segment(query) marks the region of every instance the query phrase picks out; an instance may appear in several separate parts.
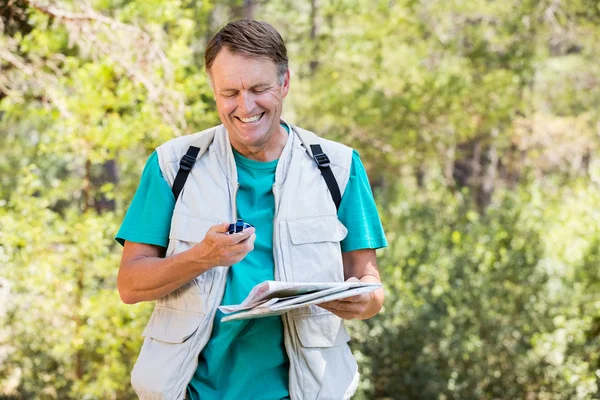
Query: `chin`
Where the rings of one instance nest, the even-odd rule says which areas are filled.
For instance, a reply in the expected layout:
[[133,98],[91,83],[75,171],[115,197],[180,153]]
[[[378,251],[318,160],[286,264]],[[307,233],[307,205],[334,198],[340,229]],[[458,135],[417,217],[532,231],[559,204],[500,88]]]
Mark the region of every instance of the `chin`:
[[252,135],[240,137],[240,138],[245,145],[253,147],[259,147],[266,141],[264,140],[265,136],[264,133],[259,135]]
[[259,140],[263,137],[267,135],[268,131],[268,127],[262,126],[247,127],[241,126],[243,127],[238,127],[237,131],[241,139],[242,137],[244,140],[253,141]]

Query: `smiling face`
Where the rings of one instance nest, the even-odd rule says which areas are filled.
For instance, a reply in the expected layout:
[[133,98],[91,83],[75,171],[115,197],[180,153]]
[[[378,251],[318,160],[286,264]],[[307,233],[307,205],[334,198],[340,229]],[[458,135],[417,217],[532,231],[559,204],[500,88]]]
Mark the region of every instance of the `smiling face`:
[[280,125],[280,120],[283,100],[289,91],[289,70],[284,76],[283,84],[280,84],[275,63],[265,58],[251,58],[237,54],[232,54],[227,48],[223,48],[216,57],[211,69],[211,76],[219,118],[228,131],[231,144],[238,152],[247,157],[265,161],[278,158],[285,144],[287,135]]

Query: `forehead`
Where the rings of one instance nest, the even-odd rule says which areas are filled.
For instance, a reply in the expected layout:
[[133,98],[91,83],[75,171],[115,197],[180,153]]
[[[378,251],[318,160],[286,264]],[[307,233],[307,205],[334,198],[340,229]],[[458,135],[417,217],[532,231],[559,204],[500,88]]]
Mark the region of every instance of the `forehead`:
[[211,70],[214,83],[217,88],[234,88],[251,86],[261,84],[269,84],[277,81],[277,69],[275,63],[269,59],[265,58],[252,58],[239,54],[234,54],[224,47],[218,54],[213,63]]

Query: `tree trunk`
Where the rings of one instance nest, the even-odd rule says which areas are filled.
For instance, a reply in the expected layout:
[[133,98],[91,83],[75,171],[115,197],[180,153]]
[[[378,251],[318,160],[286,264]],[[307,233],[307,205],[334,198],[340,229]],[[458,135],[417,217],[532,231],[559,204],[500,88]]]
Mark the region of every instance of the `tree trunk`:
[[318,58],[317,27],[317,21],[316,23],[317,15],[317,0],[311,0],[311,5],[310,22],[311,20],[310,35],[309,34],[312,51],[312,58],[309,63],[309,67],[311,76],[314,74],[318,66]]
[[231,6],[231,13],[234,19],[254,19],[256,14],[258,4],[257,4],[256,0],[244,0],[242,5]]
[[256,0],[245,0],[244,3],[244,12],[243,14],[245,19],[254,19],[254,17],[256,13],[257,5]]
[[[118,173],[115,160],[107,160],[102,166],[101,174],[93,179],[93,184],[95,188],[99,188],[106,183],[110,183],[116,185],[118,182]],[[114,199],[109,199],[102,193],[98,193],[95,198],[94,205],[95,209],[99,214],[107,211],[114,211],[116,208],[116,204]]]
[[497,150],[494,144],[491,144],[487,152],[485,174],[481,179],[477,204],[480,211],[484,211],[488,207],[491,202],[496,185],[496,179],[498,167],[498,157]]
[[496,186],[497,174],[499,166],[499,160],[496,148],[494,144],[486,144],[487,135],[479,137],[458,145],[453,166],[452,176],[458,190],[462,187],[467,187],[471,189],[472,198],[479,211],[482,212],[489,206]]

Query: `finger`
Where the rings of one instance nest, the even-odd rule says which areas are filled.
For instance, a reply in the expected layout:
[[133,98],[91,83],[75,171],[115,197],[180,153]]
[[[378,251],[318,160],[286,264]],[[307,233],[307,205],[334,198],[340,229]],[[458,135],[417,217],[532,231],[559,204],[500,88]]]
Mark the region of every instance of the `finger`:
[[345,281],[348,282],[361,282],[359,281],[361,280],[356,277],[350,277],[350,278]]
[[330,307],[324,306],[321,303],[320,307],[334,314],[343,319],[348,320],[356,318],[361,314],[359,313],[352,312],[337,310],[335,309]]
[[349,312],[343,312],[340,311],[333,313],[344,320],[349,320],[353,319],[358,318],[360,314]]
[[243,231],[239,232],[229,235],[231,238],[231,243],[233,244],[237,244],[242,242],[254,235],[255,231],[255,230],[254,226],[250,228],[244,229]]
[[343,303],[337,300],[333,300],[325,303],[320,304],[320,306],[327,309],[331,311],[335,310],[336,311],[345,311],[348,309],[349,305]]
[[245,241],[239,243],[247,243],[253,246],[256,240],[256,235],[255,233],[245,240]]
[[255,241],[256,235],[253,235],[249,237],[249,238],[230,247],[230,250],[232,254],[236,254],[247,253],[253,250]]
[[336,305],[347,304],[351,304],[362,303],[366,304],[369,303],[371,294],[369,293],[364,293],[366,294],[361,294],[341,299],[335,300],[328,302],[328,303],[332,303]]
[[228,231],[230,223],[224,222],[211,226],[209,229],[210,232],[221,233],[229,232]]
[[342,302],[355,303],[368,303],[370,299],[370,294],[368,293],[364,293],[366,294],[361,294],[338,300]]
[[229,256],[238,259],[242,256],[242,258],[254,249],[253,245],[249,247],[245,246],[244,247],[240,247],[233,250],[229,253]]
[[337,311],[330,303],[332,302],[326,302],[328,303],[324,303],[318,304],[318,306],[328,311],[332,312]]
[[356,303],[336,301],[331,301],[333,302],[323,303],[330,311],[336,310],[334,311],[339,312],[347,312],[359,314],[363,312],[366,308],[366,305],[363,303]]
[[255,232],[255,228],[251,227],[253,228],[248,228],[243,230],[242,232],[231,234],[220,235],[218,239],[224,246],[233,246],[238,244],[242,242],[252,236]]

